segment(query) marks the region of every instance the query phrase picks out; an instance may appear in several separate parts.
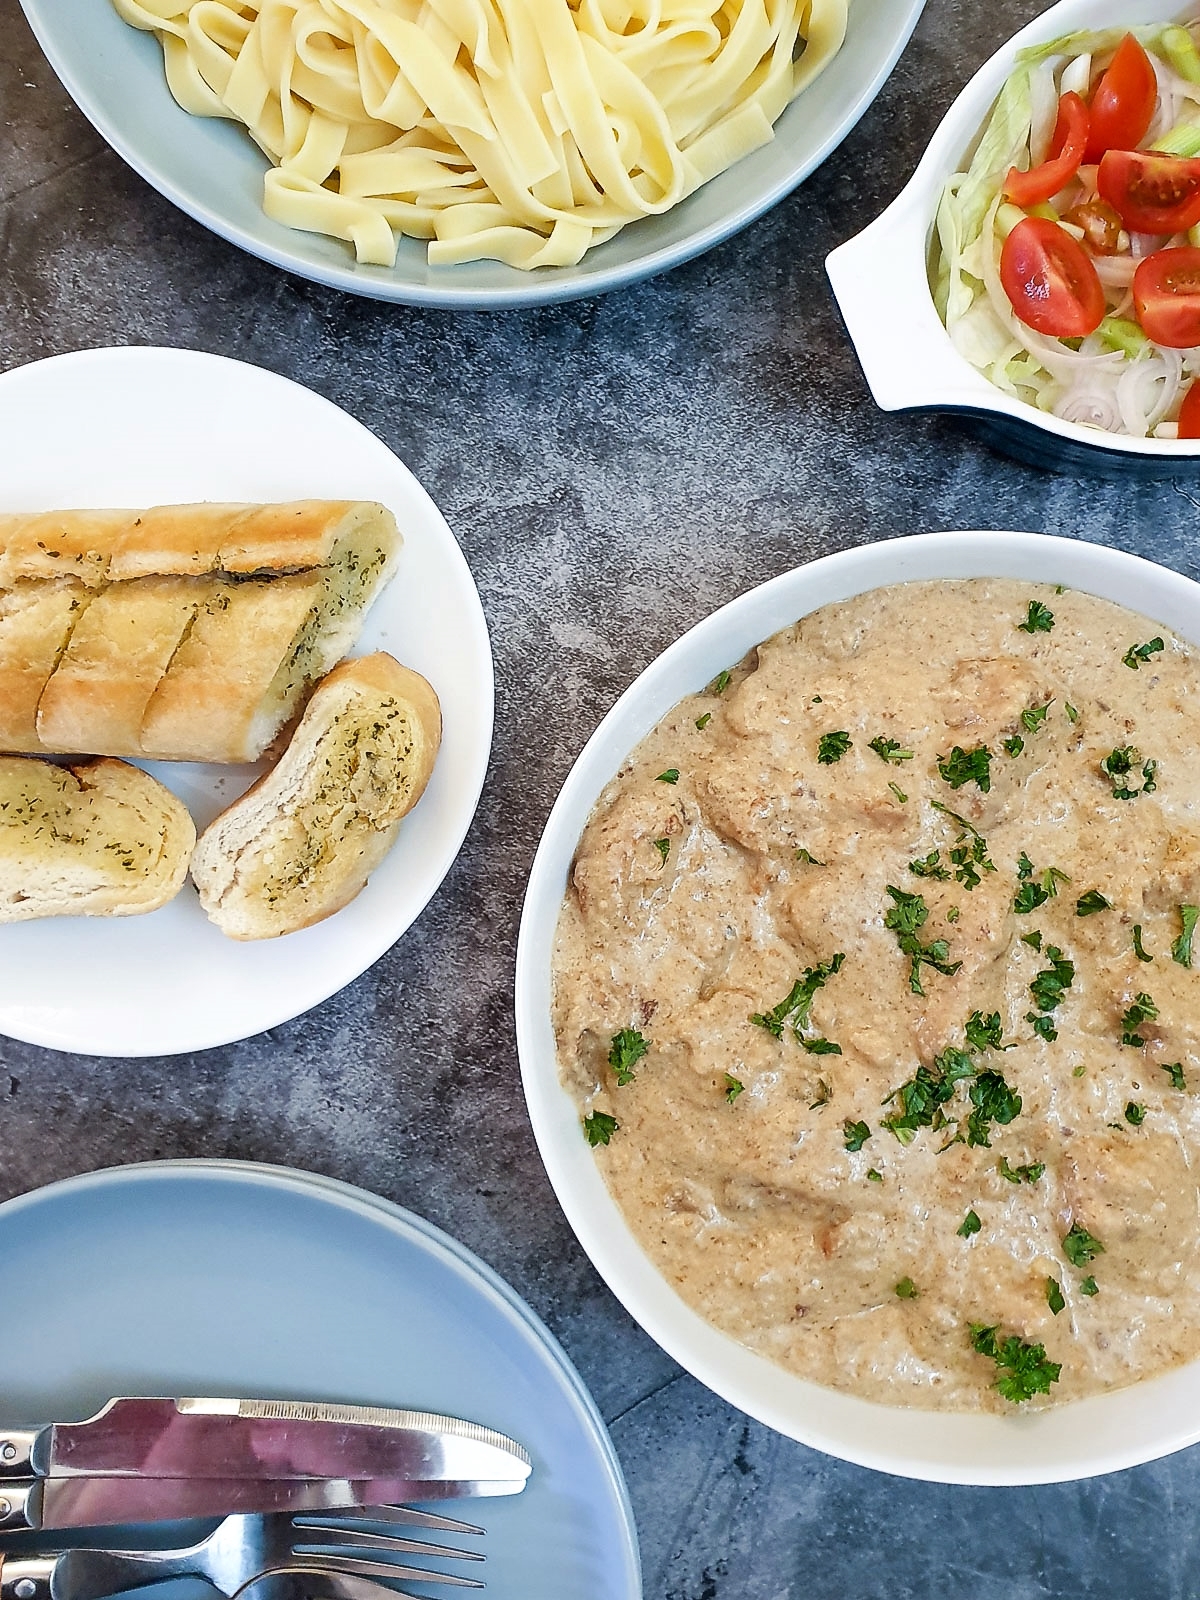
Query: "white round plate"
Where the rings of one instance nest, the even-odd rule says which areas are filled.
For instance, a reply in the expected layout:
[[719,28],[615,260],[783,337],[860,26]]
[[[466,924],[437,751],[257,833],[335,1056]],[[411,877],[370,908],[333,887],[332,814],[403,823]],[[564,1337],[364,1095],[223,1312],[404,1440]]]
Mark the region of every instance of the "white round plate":
[[[88,351],[53,358],[0,375],[0,435],[5,439],[0,511],[204,501],[271,501],[313,497],[377,499],[393,511],[405,539],[397,571],[369,614],[355,654],[383,648],[430,679],[442,702],[444,739],[429,789],[402,827],[398,842],[357,899],[331,919],[280,939],[247,943],[228,940],[205,918],[189,882],[172,903],[149,915],[126,918],[55,918],[0,927],[0,1032],[37,1044],[89,1054],[137,1056],[197,1050],[248,1037],[308,1010],[361,974],[404,933],[432,896],[457,855],[477,805],[490,748],[494,695],[491,653],[479,598],[461,551],[438,509],[402,463],[372,433],[328,401],[274,374],[232,360],[188,351],[137,347]],[[258,769],[149,762],[146,767],[186,802],[200,830],[253,781]]]
[[[642,1592],[632,1511],[616,1454],[594,1403],[562,1349],[528,1306],[484,1263],[428,1222],[375,1196],[327,1178],[249,1163],[193,1161],[131,1166],[68,1179],[0,1205],[0,1272],[6,1285],[27,1284],[38,1309],[7,1328],[3,1422],[85,1419],[115,1395],[193,1395],[326,1400],[433,1411],[477,1421],[513,1437],[527,1448],[534,1466],[526,1488],[517,1496],[440,1503],[432,1508],[484,1528],[482,1566],[449,1568],[487,1582],[483,1600],[640,1600]],[[214,1600],[213,1590],[189,1584],[190,1600]],[[467,1535],[439,1541],[470,1548]],[[438,1588],[443,1600],[465,1591]]]
[[605,1184],[583,1136],[578,1106],[559,1080],[550,1009],[553,940],[571,861],[593,805],[632,748],[675,705],[763,640],[819,607],[884,585],[931,578],[1008,577],[1068,586],[1115,601],[1154,619],[1200,646],[1200,584],[1128,553],[1072,540],[1025,533],[952,532],[897,539],[843,551],[780,576],[734,600],[694,627],[645,670],[610,711],[578,758],[549,817],[532,869],[520,932],[516,979],[517,1034],[524,1087],[538,1147],[563,1210],[596,1268],[631,1314],[679,1363],[726,1400],[778,1431],[842,1459],[899,1475],[947,1483],[1028,1485],[1087,1477],[1152,1460],[1200,1440],[1200,1360],[1127,1388],[1029,1414],[969,1415],[885,1406],[803,1380],[739,1344],[694,1313],[644,1254]]
[[253,254],[312,281],[367,296],[404,303],[466,309],[530,306],[599,294],[676,266],[733,235],[782,199],[839,145],[877,95],[913,31],[925,0],[852,0],[845,46],[820,77],[783,111],[774,138],[662,216],[639,220],[588,253],[577,266],[523,272],[493,260],[430,268],[422,241],[401,238],[395,267],[359,266],[351,247],[331,238],[286,228],[263,215],[261,201],[266,159],[241,127],[229,121],[192,117],[178,106],[167,89],[158,40],[122,22],[110,0],[21,0],[27,19],[49,61],[75,103],[112,147],[157,190],[204,226]]

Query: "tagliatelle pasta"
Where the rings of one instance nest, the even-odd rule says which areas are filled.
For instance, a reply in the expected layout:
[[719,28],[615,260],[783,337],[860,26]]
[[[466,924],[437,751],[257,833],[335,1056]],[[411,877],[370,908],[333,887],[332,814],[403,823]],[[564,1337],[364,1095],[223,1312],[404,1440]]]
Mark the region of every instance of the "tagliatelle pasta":
[[112,0],[123,19],[160,37],[170,92],[191,114],[240,120],[273,163],[264,180],[264,211],[280,223],[352,242],[360,263],[394,265],[397,233],[427,239],[431,264],[495,258],[520,268],[570,265],[635,218],[661,213],[771,137],[774,123],[790,100],[821,71],[843,43],[847,0]]

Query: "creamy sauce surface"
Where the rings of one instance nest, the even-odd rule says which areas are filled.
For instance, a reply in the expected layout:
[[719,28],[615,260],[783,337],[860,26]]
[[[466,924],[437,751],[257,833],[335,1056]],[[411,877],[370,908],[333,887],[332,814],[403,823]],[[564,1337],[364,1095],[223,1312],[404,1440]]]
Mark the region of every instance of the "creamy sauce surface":
[[[1032,1407],[1125,1385],[1200,1354],[1200,928],[1187,966],[1184,907],[1200,907],[1200,678],[1195,651],[1158,624],[1095,597],[1005,579],[900,584],[821,609],[759,647],[728,678],[677,706],[634,752],[600,798],[579,845],[556,939],[554,1017],[561,1072],[594,1131],[618,1124],[593,1153],[640,1244],[689,1305],[738,1340],[801,1376],[887,1403],[951,1410],[1012,1409],[997,1383],[1008,1370],[971,1340],[973,1326],[1042,1350],[1062,1371]],[[1033,601],[1054,615],[1050,631],[1023,631]]]

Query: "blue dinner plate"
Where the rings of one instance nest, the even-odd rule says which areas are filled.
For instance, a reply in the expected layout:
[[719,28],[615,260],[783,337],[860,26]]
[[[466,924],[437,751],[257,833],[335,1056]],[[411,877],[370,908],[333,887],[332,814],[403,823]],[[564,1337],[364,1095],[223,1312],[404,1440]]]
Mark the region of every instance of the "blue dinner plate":
[[70,1179],[0,1205],[0,1281],[6,1285],[5,1421],[83,1418],[118,1394],[193,1394],[325,1399],[409,1407],[461,1415],[520,1439],[534,1461],[529,1486],[519,1497],[444,1503],[439,1509],[485,1527],[487,1600],[641,1600],[637,1542],[628,1496],[614,1451],[596,1407],[562,1350],[534,1314],[498,1276],[460,1245],[415,1215],[342,1183],[289,1170],[235,1162],[178,1162],[126,1167]]

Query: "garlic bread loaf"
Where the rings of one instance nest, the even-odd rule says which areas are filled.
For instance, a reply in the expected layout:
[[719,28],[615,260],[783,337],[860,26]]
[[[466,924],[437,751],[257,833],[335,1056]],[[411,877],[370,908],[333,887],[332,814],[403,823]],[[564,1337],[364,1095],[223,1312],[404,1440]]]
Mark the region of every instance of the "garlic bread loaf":
[[158,507],[143,511],[106,510],[0,514],[0,750],[233,762],[258,760],[296,716],[310,687],[355,644],[366,610],[392,572],[401,542],[392,513],[374,502],[302,501],[275,505],[209,504]]
[[153,911],[174,897],[185,879],[196,833],[189,812],[173,794],[139,768],[121,761],[102,758],[68,767],[29,757],[0,755],[0,923],[60,915],[129,916]]
[[227,936],[243,940],[274,937],[306,927],[333,914],[357,895],[394,841],[402,818],[418,802],[431,774],[442,734],[438,698],[427,681],[383,652],[339,664],[316,688],[280,762],[204,831],[193,855],[191,869],[204,911]]

